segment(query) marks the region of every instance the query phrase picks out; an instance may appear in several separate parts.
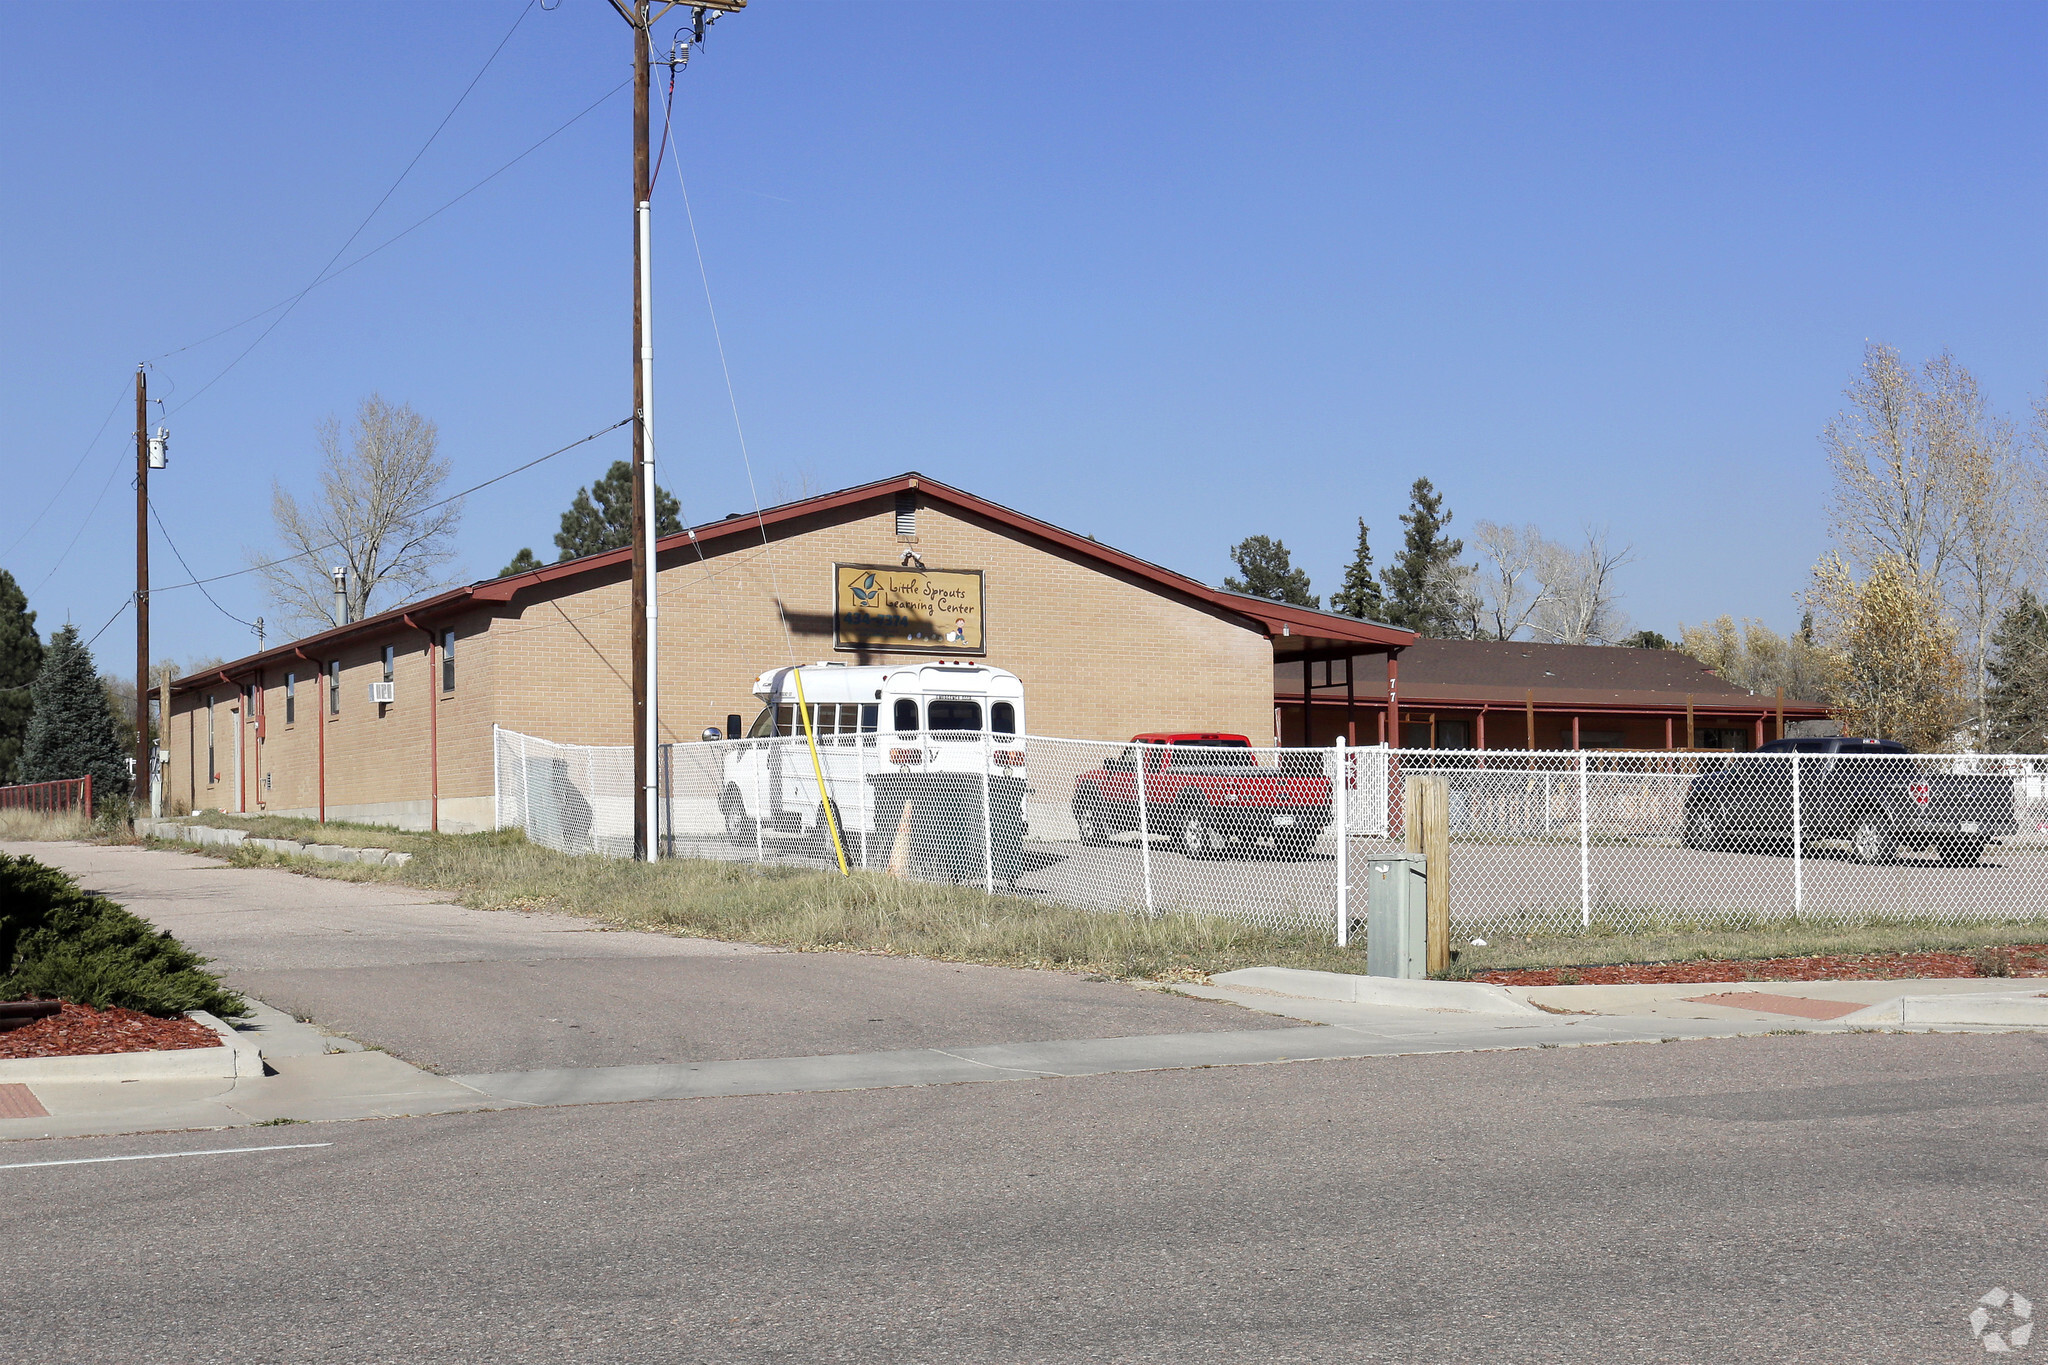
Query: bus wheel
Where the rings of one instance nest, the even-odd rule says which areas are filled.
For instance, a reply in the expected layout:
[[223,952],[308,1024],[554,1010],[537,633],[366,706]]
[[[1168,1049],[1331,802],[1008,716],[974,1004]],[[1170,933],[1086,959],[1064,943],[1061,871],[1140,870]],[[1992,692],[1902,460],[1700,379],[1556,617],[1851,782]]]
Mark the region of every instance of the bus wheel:
[[756,835],[756,823],[746,815],[744,801],[737,787],[728,786],[721,799],[721,810],[725,832],[729,842],[738,845],[754,843]]

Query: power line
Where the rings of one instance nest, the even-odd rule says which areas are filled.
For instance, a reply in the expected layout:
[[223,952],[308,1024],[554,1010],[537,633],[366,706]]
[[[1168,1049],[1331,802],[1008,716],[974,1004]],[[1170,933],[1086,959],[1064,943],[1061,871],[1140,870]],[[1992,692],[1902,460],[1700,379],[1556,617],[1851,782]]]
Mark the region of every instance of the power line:
[[223,607],[202,584],[198,583],[192,570],[170,535],[152,498],[149,503],[149,512],[181,566],[195,580],[194,585],[201,587],[202,593],[214,607],[229,619],[252,630],[257,630],[256,624],[238,617]]
[[[692,242],[729,401],[763,546],[767,553],[771,583],[792,664],[796,662],[793,636],[783,603],[773,549],[768,534],[737,403],[735,391],[709,284],[708,277],[685,180],[680,165],[680,146],[670,163],[682,196]],[[664,111],[664,146],[668,146],[667,129],[672,119],[673,80],[669,102]]]
[[53,577],[90,524],[99,506],[110,489],[116,475],[120,474],[123,464],[117,461],[78,529],[49,571],[32,592],[39,592]]
[[35,528],[56,504],[91,454],[110,422],[114,412],[128,392],[128,381],[124,379],[123,383],[100,426],[59,487],[42,509],[4,550],[0,550],[0,559],[10,554]]
[[[409,226],[320,279],[311,288],[333,281],[401,240],[485,186],[591,113],[630,84],[630,78],[613,88],[493,171]],[[295,302],[299,294],[277,302],[229,326],[154,358],[160,360],[193,348],[234,331]]]
[[224,368],[180,405],[179,409],[191,403],[234,369],[285,320],[304,296],[317,286],[409,175],[466,100],[534,6],[535,0],[528,1],[502,39],[441,121],[376,204],[316,274],[313,280],[283,305],[283,310],[268,327]]
[[[628,417],[600,430],[419,509],[423,513],[435,510],[578,447],[598,439],[630,423],[634,418]],[[204,586],[313,556],[325,550],[338,547],[342,542],[334,540],[242,569],[203,578],[194,575],[189,581],[154,589],[158,593],[186,587]],[[188,575],[194,572],[186,565]]]

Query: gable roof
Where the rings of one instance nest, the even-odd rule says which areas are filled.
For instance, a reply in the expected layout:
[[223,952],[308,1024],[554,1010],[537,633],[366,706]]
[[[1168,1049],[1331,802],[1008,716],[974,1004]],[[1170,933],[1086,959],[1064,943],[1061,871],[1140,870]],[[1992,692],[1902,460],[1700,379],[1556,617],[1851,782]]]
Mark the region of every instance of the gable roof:
[[[720,549],[761,540],[774,527],[908,491],[1055,546],[1070,554],[1145,580],[1162,590],[1230,613],[1274,640],[1276,655],[1376,653],[1409,647],[1418,637],[1404,629],[1222,590],[1083,536],[913,472],[714,521],[657,539],[656,556],[695,549]],[[410,628],[423,630],[469,605],[511,602],[520,592],[580,577],[614,572],[631,565],[631,547],[622,547],[454,589],[176,680],[173,691],[185,691],[217,679],[227,681],[271,663],[313,658],[343,641]]]

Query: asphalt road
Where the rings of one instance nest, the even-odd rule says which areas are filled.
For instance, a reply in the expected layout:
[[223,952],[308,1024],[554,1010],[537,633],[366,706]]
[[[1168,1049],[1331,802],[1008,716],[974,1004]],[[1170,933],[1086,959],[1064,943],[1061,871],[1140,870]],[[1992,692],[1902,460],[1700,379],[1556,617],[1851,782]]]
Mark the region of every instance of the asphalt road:
[[292,1142],[331,1142],[314,1150],[0,1171],[0,1292],[8,1360],[146,1363],[1041,1361],[1732,1363],[1972,1361],[1985,1358],[1967,1315],[1996,1286],[2048,1304],[2041,1174],[2045,1043],[2033,1037],[1837,1035],[1314,1063],[852,1093],[626,1104],[199,1134],[8,1144],[6,1163]]

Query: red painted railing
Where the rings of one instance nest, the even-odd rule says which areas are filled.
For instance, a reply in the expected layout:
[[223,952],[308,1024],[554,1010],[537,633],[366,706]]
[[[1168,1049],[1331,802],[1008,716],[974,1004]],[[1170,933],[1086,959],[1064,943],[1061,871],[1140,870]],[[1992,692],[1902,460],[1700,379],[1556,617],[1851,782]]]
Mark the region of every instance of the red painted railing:
[[92,779],[90,775],[80,778],[0,787],[0,810],[29,810],[44,814],[75,813],[89,817],[93,814],[92,795]]

